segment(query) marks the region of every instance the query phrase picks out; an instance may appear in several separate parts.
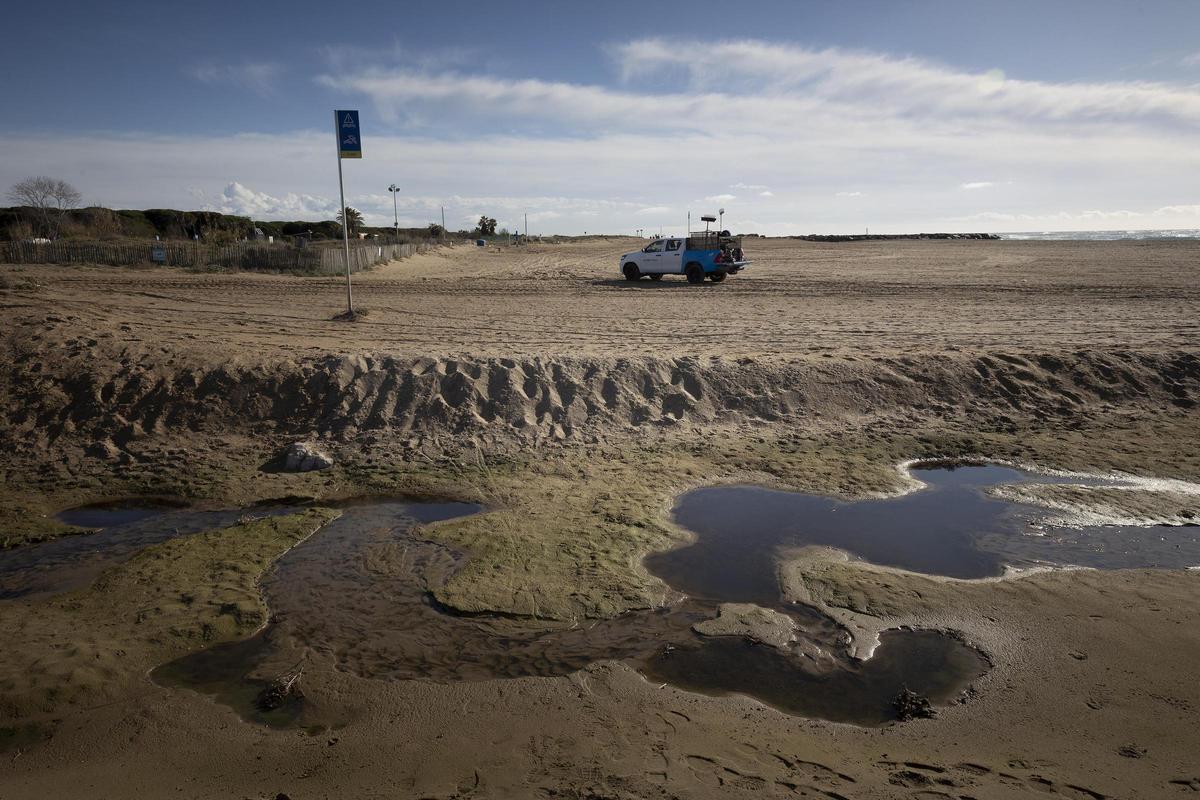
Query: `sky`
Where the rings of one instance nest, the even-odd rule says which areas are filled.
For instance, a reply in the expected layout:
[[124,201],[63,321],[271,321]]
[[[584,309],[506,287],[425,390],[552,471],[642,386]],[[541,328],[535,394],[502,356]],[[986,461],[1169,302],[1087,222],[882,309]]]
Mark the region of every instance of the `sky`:
[[365,158],[343,163],[347,199],[371,224],[409,227],[438,222],[443,205],[449,229],[470,229],[483,213],[509,228],[544,234],[683,232],[688,217],[725,210],[725,228],[761,234],[1200,228],[1200,1],[1010,0],[870,0],[759,2],[438,2],[77,3],[48,0],[8,8],[0,59],[0,190],[34,174],[72,182],[88,204],[215,210],[269,220],[330,219],[339,205],[333,110],[359,109]]

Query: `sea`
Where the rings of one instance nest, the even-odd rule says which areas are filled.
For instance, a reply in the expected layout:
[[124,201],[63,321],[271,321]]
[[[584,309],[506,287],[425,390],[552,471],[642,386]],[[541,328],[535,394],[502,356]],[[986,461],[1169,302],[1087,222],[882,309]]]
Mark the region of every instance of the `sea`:
[[1021,240],[1064,241],[1078,240],[1091,241],[1173,239],[1200,239],[1200,229],[1162,229],[1160,230],[1115,230],[1093,231],[1056,231],[999,233],[1000,239]]

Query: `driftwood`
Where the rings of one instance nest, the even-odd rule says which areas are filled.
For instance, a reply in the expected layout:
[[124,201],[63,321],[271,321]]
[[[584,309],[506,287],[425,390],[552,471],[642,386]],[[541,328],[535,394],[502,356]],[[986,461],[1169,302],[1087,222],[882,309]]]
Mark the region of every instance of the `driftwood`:
[[260,693],[256,702],[259,709],[263,711],[270,711],[280,708],[291,698],[302,699],[304,695],[299,684],[303,674],[303,660],[290,670],[272,680]]

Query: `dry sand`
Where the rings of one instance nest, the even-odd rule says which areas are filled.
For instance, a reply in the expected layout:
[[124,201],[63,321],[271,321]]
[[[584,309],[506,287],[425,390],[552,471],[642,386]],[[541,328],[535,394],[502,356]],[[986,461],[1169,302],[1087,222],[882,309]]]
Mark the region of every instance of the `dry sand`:
[[1039,242],[913,241],[826,244],[784,240],[747,241],[754,265],[725,284],[691,288],[679,277],[630,285],[619,278],[617,256],[640,246],[637,239],[591,239],[577,244],[537,245],[518,251],[461,246],[414,257],[356,278],[358,304],[371,314],[355,325],[332,322],[346,301],[340,279],[243,274],[188,274],[174,270],[47,267],[22,271],[43,286],[34,305],[13,302],[28,293],[10,291],[6,318],[26,319],[24,312],[78,319],[72,348],[85,348],[89,338],[112,337],[177,359],[258,364],[267,359],[373,352],[421,357],[699,357],[772,359],[832,354],[891,356],[1020,348],[1044,351],[1103,350],[1167,351],[1196,348],[1200,335],[1195,309],[1200,293],[1195,273],[1200,241]]
[[[429,530],[472,556],[436,597],[457,609],[537,616],[551,626],[665,602],[665,587],[640,567],[640,556],[685,537],[667,515],[675,492],[706,483],[743,480],[851,496],[904,488],[895,464],[910,458],[988,456],[1069,469],[1200,480],[1200,242],[750,242],[754,267],[719,286],[618,281],[615,257],[637,241],[594,239],[525,249],[449,248],[356,277],[357,298],[371,313],[357,323],[332,322],[344,297],[337,280],[85,267],[7,267],[0,297],[2,496],[0,538],[10,545],[66,532],[50,513],[78,502],[149,492],[229,505],[272,496],[403,492],[486,501],[493,512]],[[1199,571],[1049,572],[1004,581],[950,582],[813,556],[788,563],[788,589],[864,632],[904,623],[957,630],[988,653],[996,667],[938,718],[874,730],[789,717],[746,698],[710,698],[649,684],[622,663],[600,663],[565,678],[439,684],[364,680],[320,660],[305,674],[306,692],[349,724],[317,735],[255,727],[206,697],[151,685],[144,671],[189,646],[243,635],[258,622],[244,586],[294,535],[243,542],[235,531],[156,547],[67,598],[0,602],[6,650],[0,658],[0,796],[493,797],[1183,797],[1200,790]],[[211,605],[152,600],[161,631],[134,624],[143,608],[116,602],[149,562],[160,586],[211,585],[212,563],[244,613],[213,623]],[[1196,495],[1111,492],[1098,497],[1047,496],[1069,510],[1179,520],[1200,512]],[[272,471],[270,461],[286,442],[317,437],[339,462],[333,470],[300,476]]]

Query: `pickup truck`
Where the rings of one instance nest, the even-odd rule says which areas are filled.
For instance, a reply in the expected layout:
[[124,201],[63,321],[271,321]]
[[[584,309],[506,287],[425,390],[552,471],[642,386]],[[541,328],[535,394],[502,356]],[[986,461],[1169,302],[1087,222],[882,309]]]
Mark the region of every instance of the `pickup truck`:
[[621,272],[627,281],[638,281],[644,276],[657,281],[665,275],[685,275],[689,283],[696,284],[702,283],[706,277],[715,283],[720,283],[729,275],[735,274],[751,263],[743,258],[740,239],[726,234],[700,232],[684,238],[671,237],[656,239],[639,251],[624,254],[620,260]]

